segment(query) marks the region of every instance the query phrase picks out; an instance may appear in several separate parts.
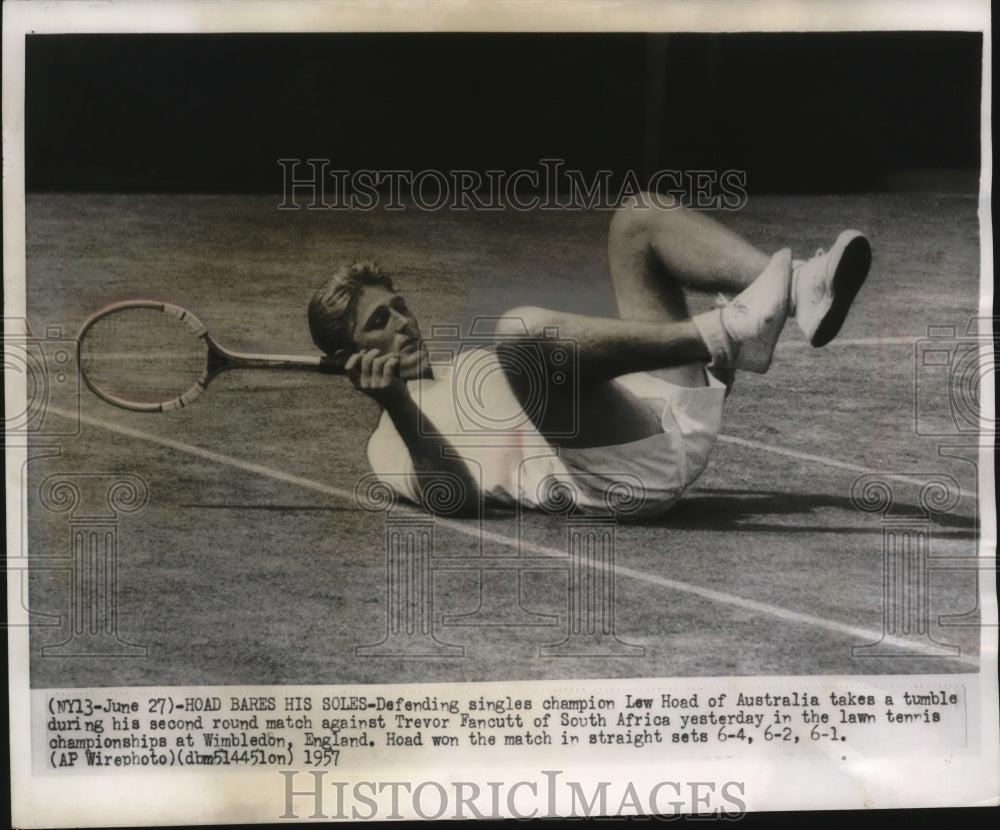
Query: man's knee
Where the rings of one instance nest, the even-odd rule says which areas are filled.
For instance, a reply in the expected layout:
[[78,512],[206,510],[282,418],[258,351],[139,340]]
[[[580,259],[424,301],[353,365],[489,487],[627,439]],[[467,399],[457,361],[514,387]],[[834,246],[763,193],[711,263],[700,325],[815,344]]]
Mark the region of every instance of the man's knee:
[[612,219],[612,232],[619,232],[625,234],[647,231],[653,221],[660,225],[669,220],[671,216],[685,212],[683,206],[674,195],[643,191],[626,198],[617,209]]
[[552,324],[550,312],[545,309],[534,306],[520,306],[508,310],[497,322],[495,333],[496,337],[506,342],[521,339],[536,339],[542,336],[545,328]]
[[683,236],[686,232],[687,210],[673,197],[668,194],[642,192],[626,198],[613,215],[609,232],[609,252],[613,259],[632,263],[634,257],[645,255],[656,240],[661,242],[665,239]]
[[653,215],[663,213],[653,198],[654,194],[643,192],[627,197],[616,210],[612,218],[610,230],[610,236],[612,243],[628,242],[633,244],[640,243],[649,239],[654,220],[662,222],[662,217]]

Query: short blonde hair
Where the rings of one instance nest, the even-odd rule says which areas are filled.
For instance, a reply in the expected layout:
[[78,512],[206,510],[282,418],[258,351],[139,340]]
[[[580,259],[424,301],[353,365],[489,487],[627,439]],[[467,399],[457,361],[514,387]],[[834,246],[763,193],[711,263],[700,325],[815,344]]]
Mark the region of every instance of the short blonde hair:
[[326,355],[333,356],[337,350],[354,350],[353,334],[358,300],[364,288],[371,286],[381,287],[389,291],[395,290],[390,276],[375,261],[359,261],[339,268],[315,292],[308,306],[308,323],[313,341]]

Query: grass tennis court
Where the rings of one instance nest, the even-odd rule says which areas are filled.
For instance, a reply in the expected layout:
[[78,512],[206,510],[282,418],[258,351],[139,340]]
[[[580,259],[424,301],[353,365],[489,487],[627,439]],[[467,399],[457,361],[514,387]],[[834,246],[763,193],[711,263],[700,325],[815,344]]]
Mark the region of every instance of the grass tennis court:
[[[968,195],[888,194],[832,197],[759,197],[723,220],[769,252],[789,244],[798,258],[830,244],[844,226],[867,232],[875,251],[871,274],[836,342],[813,351],[790,324],[767,376],[740,375],[728,402],[723,434],[708,468],[681,503],[660,522],[617,525],[616,631],[620,640],[643,647],[643,656],[542,658],[537,647],[559,640],[566,627],[568,579],[565,567],[538,567],[521,573],[522,622],[556,625],[443,625],[444,618],[475,612],[484,583],[465,558],[514,556],[519,536],[531,554],[556,560],[566,545],[566,521],[539,514],[493,513],[483,523],[434,520],[434,532],[435,562],[432,609],[439,640],[464,647],[464,657],[407,659],[358,656],[354,647],[377,642],[386,628],[385,515],[359,510],[352,489],[368,471],[363,450],[378,410],[339,377],[249,370],[222,374],[191,408],[155,415],[118,410],[83,390],[80,434],[62,442],[62,455],[29,463],[29,548],[32,556],[67,556],[67,517],[42,508],[34,491],[53,472],[132,472],[149,485],[149,504],[119,522],[118,634],[149,649],[145,659],[41,657],[40,647],[66,640],[66,628],[35,628],[32,641],[32,686],[345,683],[778,674],[931,673],[975,670],[979,629],[938,626],[938,615],[971,612],[978,606],[975,571],[931,569],[929,586],[931,635],[962,647],[962,657],[852,658],[851,647],[878,637],[882,627],[882,523],[851,505],[851,484],[864,472],[954,476],[964,491],[957,508],[930,520],[931,557],[976,555],[976,470],[966,462],[938,455],[942,439],[915,435],[915,343],[931,325],[954,325],[961,334],[978,308],[979,241],[976,198]],[[141,195],[29,194],[27,205],[27,310],[33,332],[58,324],[71,337],[94,311],[115,301],[138,297],[172,302],[194,311],[221,343],[237,350],[313,354],[304,312],[314,287],[342,260],[376,256],[393,274],[428,335],[432,324],[469,325],[476,314],[496,315],[517,304],[549,305],[583,313],[611,313],[612,297],[606,273],[607,212],[279,211],[274,197]],[[31,609],[67,618],[70,572],[39,570],[30,580]],[[492,571],[485,579],[488,596],[510,596],[517,571]],[[893,483],[898,508],[913,514],[920,487],[900,480]]]

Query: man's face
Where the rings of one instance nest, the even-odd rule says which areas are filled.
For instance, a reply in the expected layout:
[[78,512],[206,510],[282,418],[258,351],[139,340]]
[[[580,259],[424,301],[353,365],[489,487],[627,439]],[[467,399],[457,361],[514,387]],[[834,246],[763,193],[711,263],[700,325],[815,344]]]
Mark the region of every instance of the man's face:
[[383,354],[394,354],[400,358],[399,377],[403,380],[412,380],[421,376],[421,368],[426,369],[428,364],[419,326],[415,317],[409,310],[402,296],[379,286],[365,286],[357,302],[353,338],[358,351],[377,349]]

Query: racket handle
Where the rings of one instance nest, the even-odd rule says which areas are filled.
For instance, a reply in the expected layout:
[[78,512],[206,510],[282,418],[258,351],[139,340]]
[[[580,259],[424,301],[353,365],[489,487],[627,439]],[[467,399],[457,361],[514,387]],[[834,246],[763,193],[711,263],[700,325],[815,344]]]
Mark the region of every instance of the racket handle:
[[335,375],[345,375],[346,373],[342,363],[329,356],[322,356],[318,365],[318,369],[321,373]]

